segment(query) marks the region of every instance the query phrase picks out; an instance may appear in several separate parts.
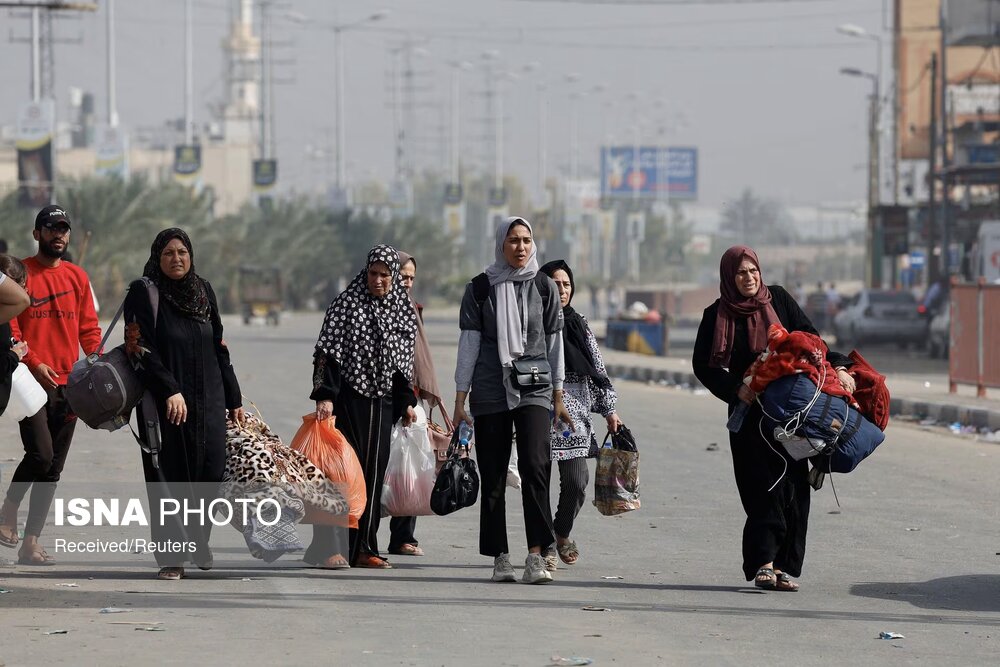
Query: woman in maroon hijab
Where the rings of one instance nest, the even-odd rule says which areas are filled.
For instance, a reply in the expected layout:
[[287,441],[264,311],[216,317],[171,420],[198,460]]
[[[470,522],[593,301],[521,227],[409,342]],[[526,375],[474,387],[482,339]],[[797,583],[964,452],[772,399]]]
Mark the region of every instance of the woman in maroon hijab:
[[[790,578],[800,576],[804,557],[810,498],[807,460],[795,461],[782,448],[765,440],[758,428],[761,414],[753,393],[742,381],[747,368],[766,345],[768,325],[778,322],[789,331],[803,331],[819,335],[793,298],[782,286],[763,284],[758,256],[750,247],[734,246],[723,254],[720,266],[720,298],[705,310],[698,332],[693,355],[693,369],[699,380],[718,398],[727,403],[730,414],[741,401],[751,406],[739,431],[729,434],[737,487],[747,517],[743,533],[743,569],[747,581],[754,580],[756,587],[794,592],[799,586]],[[845,369],[852,363],[845,355],[828,351],[827,358],[838,371],[842,384],[854,386]]]

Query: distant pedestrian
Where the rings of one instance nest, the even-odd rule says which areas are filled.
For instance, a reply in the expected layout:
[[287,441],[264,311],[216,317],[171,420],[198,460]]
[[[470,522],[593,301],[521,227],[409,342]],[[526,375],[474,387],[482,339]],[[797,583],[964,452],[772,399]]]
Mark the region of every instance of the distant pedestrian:
[[841,296],[837,290],[834,282],[830,282],[826,291],[826,314],[828,327],[832,327],[833,319],[840,310]]
[[793,293],[793,297],[800,307],[804,307],[806,303],[806,291],[804,286],[802,282],[798,281],[795,286]]
[[7,500],[17,507],[30,487],[31,494],[23,541],[20,546],[18,563],[30,565],[50,565],[55,562],[38,541],[70,448],[77,421],[63,394],[63,388],[74,363],[79,359],[81,350],[88,355],[98,351],[101,343],[101,332],[92,300],[89,277],[80,267],[63,261],[71,236],[71,220],[60,206],[50,205],[41,209],[36,216],[33,235],[38,244],[37,255],[23,260],[28,273],[27,285],[32,304],[11,322],[12,336],[29,344],[23,361],[47,394],[46,415],[51,442],[37,437],[31,420],[22,420],[19,425],[25,456],[13,476],[20,484],[8,493]]
[[552,278],[558,290],[564,318],[563,338],[564,342],[565,374],[563,401],[576,428],[572,432],[564,432],[564,427],[555,424],[550,432],[551,459],[558,464],[560,481],[559,499],[553,523],[557,543],[543,554],[549,571],[556,569],[556,554],[567,564],[575,564],[580,554],[576,542],[570,538],[575,519],[583,505],[589,480],[587,458],[596,455],[598,446],[595,429],[590,416],[593,411],[605,418],[608,432],[616,433],[621,422],[616,412],[617,396],[604,365],[597,341],[585,318],[570,305],[575,291],[573,271],[564,260],[554,260],[543,265],[540,271]]
[[[315,347],[312,400],[316,401],[316,419],[323,420],[335,415],[336,427],[353,447],[363,469],[367,496],[366,506],[356,528],[350,529],[349,562],[352,567],[391,569],[391,564],[379,554],[377,538],[381,515],[381,493],[388,461],[391,429],[398,419],[407,427],[416,417],[412,407],[417,404],[412,385],[417,317],[400,273],[400,258],[396,250],[388,245],[377,245],[369,251],[366,264],[347,287],[329,306]],[[316,524],[314,528],[313,540],[305,555],[305,561],[321,568],[342,568],[346,563],[335,527]]]
[[[555,541],[549,495],[551,465],[549,445],[550,408],[557,419],[574,428],[563,401],[563,318],[556,287],[548,276],[538,276],[537,250],[530,225],[524,218],[512,217],[496,225],[495,262],[467,285],[461,308],[454,419],[456,428],[463,422],[474,424],[476,453],[481,476],[480,554],[494,558],[493,581],[504,582],[517,580],[510,561],[506,525],[505,488],[515,427],[528,555],[521,581],[539,585],[553,580],[540,553]],[[517,384],[513,369],[515,362],[528,362],[540,371],[548,370],[547,377],[524,385]],[[468,395],[473,421],[466,412],[465,402]]]
[[816,283],[815,290],[807,294],[805,303],[802,307],[803,312],[818,331],[823,331],[833,322],[827,322],[827,294],[821,281]]
[[[725,251],[720,264],[720,299],[705,309],[698,331],[692,361],[695,376],[718,398],[727,403],[730,415],[740,401],[751,406],[739,432],[730,434],[731,453],[737,486],[746,516],[742,542],[743,571],[747,581],[754,580],[756,587],[788,591],[798,590],[799,585],[791,579],[800,576],[805,552],[810,496],[807,461],[793,459],[760,428],[762,413],[753,393],[743,381],[746,370],[766,346],[768,325],[780,324],[790,331],[803,331],[816,334],[816,330],[788,292],[780,286],[764,284],[757,254],[747,246],[735,246]],[[838,376],[844,388],[854,383],[844,368],[852,364],[844,355],[829,350],[826,357],[838,371]]]

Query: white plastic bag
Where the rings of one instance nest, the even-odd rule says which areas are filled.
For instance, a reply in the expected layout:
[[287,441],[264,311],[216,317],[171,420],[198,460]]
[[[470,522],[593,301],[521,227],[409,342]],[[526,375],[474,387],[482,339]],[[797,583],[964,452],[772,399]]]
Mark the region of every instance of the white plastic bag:
[[435,468],[435,454],[429,439],[426,415],[418,405],[415,409],[417,420],[407,428],[398,421],[392,431],[389,458],[381,495],[382,516],[421,516],[434,514],[429,504],[436,477]]

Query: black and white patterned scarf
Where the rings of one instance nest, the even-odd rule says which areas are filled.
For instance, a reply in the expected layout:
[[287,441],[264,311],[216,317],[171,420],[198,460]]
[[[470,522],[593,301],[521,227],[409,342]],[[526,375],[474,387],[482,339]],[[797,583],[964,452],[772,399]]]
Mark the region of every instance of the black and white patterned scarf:
[[[398,370],[407,380],[412,380],[415,338],[417,330],[416,316],[400,274],[400,261],[397,251],[389,245],[378,245],[369,250],[366,266],[328,308],[316,346],[317,353],[329,355],[339,364],[341,373],[354,390],[370,399],[391,393],[393,373]],[[386,264],[392,276],[392,285],[387,295],[380,298],[373,297],[368,290],[367,282],[368,270],[376,261]]]

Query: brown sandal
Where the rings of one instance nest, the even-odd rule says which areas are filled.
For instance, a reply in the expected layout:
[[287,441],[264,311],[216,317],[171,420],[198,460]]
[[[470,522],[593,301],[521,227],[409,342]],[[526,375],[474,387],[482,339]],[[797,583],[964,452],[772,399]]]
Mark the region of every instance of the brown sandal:
[[56,564],[55,559],[48,554],[40,545],[37,545],[29,554],[19,553],[17,564],[33,566],[52,566]]
[[350,569],[350,565],[345,557],[340,554],[335,554],[320,562],[313,565],[314,568],[329,570]]
[[399,547],[389,550],[391,554],[411,556],[424,556],[424,551],[418,545],[409,543],[403,543]]
[[793,581],[790,575],[785,572],[776,572],[776,582],[773,589],[777,591],[792,592],[797,592],[800,588],[799,584]]
[[577,544],[573,541],[569,541],[565,543],[557,546],[558,553],[563,562],[567,564],[575,564],[580,556]]
[[10,548],[16,548],[20,541],[17,532],[16,526],[0,524],[0,545]]
[[0,545],[10,548],[16,548],[20,541],[17,528],[17,517],[18,507],[11,504],[6,499],[0,511]]

